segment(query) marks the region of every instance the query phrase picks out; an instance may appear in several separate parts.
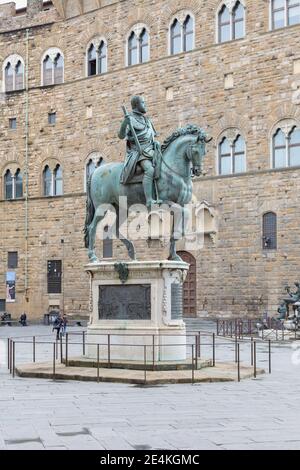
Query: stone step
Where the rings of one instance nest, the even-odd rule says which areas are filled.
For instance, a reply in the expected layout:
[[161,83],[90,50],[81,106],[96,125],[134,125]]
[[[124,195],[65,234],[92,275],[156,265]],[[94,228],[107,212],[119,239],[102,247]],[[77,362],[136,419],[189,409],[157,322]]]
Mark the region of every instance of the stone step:
[[[191,359],[187,359],[186,361],[161,361],[154,364],[149,361],[146,365],[146,370],[153,371],[191,370],[192,366]],[[145,365],[143,361],[116,361],[114,360],[110,362],[101,360],[99,363],[99,367],[105,369],[116,369],[139,370],[145,370]],[[82,356],[68,359],[68,367],[74,367],[97,368],[98,365],[96,359],[84,357]],[[194,368],[199,370],[203,368],[212,367],[212,359],[205,359],[197,358],[197,368],[194,364]],[[65,359],[63,359],[63,364],[65,364]]]

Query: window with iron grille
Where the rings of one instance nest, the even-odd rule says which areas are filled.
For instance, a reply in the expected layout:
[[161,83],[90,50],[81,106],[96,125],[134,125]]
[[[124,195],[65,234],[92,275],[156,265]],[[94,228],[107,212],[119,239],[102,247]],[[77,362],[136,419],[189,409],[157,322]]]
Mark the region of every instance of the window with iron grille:
[[8,252],[8,268],[10,269],[14,269],[18,267],[18,252],[14,251],[16,252]]
[[276,214],[272,212],[267,212],[269,213],[264,214],[263,219],[263,250],[274,249],[272,250],[277,249],[277,216]]
[[48,293],[51,294],[60,294],[61,292],[62,267],[62,261],[60,260],[49,260],[47,266],[47,271]]

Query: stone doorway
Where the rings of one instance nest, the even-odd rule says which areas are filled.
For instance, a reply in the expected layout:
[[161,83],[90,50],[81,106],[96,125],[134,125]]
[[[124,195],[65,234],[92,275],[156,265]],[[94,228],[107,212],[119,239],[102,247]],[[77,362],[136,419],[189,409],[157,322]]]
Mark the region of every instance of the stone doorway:
[[196,260],[192,254],[186,251],[182,251],[177,253],[183,260],[190,265],[190,268],[185,282],[183,286],[183,308],[184,316],[189,317],[196,317],[197,295],[196,297],[197,292],[196,275]]

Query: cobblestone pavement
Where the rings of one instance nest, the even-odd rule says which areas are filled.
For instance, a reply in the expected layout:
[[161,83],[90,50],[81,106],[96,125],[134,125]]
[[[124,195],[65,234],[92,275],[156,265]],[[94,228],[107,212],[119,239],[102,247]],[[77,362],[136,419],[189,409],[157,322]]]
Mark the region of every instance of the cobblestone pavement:
[[[300,449],[300,365],[292,364],[292,353],[299,363],[300,359],[290,345],[273,346],[273,374],[241,382],[192,385],[188,384],[151,387],[103,383],[63,382],[46,380],[13,378],[8,374],[6,363],[6,337],[14,335],[32,335],[49,334],[49,326],[30,326],[25,329],[20,327],[0,327],[0,449],[96,449],[100,450],[165,449]],[[217,345],[217,359],[232,358],[233,346]],[[31,356],[31,345],[18,345],[18,361],[28,361]],[[43,360],[51,354],[51,345],[38,346],[37,360]],[[267,350],[260,345],[258,355],[258,365],[267,368]],[[242,360],[249,360],[249,352],[242,346]]]

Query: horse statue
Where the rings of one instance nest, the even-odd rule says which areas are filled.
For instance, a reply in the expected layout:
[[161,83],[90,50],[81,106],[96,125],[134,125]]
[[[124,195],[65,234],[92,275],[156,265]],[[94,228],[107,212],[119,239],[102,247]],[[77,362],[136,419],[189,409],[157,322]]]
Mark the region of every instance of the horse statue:
[[[192,176],[201,176],[203,161],[206,151],[206,145],[210,140],[202,129],[197,126],[189,124],[183,128],[179,128],[168,137],[161,146],[161,168],[159,178],[155,181],[156,191],[164,204],[178,208],[182,211],[182,216],[186,221],[188,216],[185,206],[192,201]],[[126,247],[130,258],[135,260],[135,251],[133,243],[122,236],[119,229],[122,223],[120,219],[120,201],[127,199],[127,207],[137,204],[145,204],[145,196],[141,182],[134,182],[124,185],[120,181],[124,163],[102,163],[98,166],[89,179],[87,189],[86,216],[84,232],[85,236],[85,246],[88,250],[89,262],[99,262],[95,252],[95,243],[97,224],[103,220],[108,210],[107,206],[112,206],[116,214],[116,235]],[[176,234],[181,222],[173,223],[173,227],[170,239],[170,245],[169,260],[182,261],[176,252]]]

